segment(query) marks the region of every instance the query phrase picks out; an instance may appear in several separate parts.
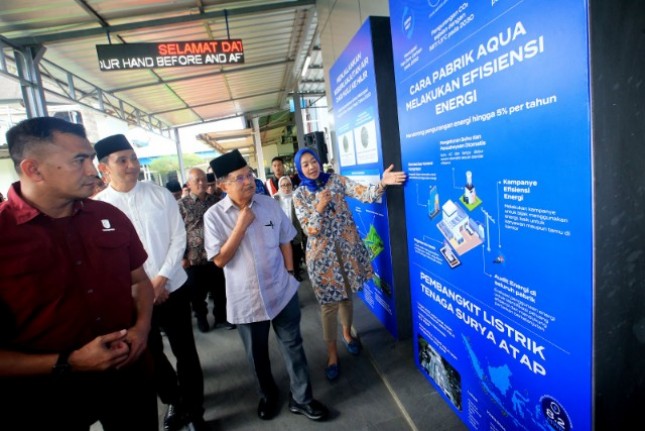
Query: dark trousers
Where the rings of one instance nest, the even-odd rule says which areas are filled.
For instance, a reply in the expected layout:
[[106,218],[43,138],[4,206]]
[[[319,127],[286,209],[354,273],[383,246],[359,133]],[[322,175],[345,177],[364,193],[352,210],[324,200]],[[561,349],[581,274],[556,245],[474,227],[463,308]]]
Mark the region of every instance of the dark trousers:
[[99,421],[105,431],[158,431],[157,399],[151,377],[151,363],[145,360],[147,352],[143,352],[142,359],[125,369],[93,373],[78,372],[58,377],[51,375],[26,378],[0,379],[0,430],[41,430],[48,429],[72,431],[88,431],[94,422]]
[[302,256],[303,261],[306,263],[306,259],[307,241],[308,239],[306,235],[303,235],[302,238],[301,248]]
[[[189,289],[185,285],[173,292],[165,302],[154,307],[152,319],[152,325],[148,342],[149,348],[153,358],[155,386],[160,399],[163,403],[176,405],[188,414],[190,418],[202,418],[204,411],[203,405],[204,393],[203,374],[193,335],[193,329],[189,298]],[[172,351],[176,359],[177,372],[173,367],[163,351],[164,347],[160,330],[165,332]]]
[[297,292],[284,309],[271,321],[264,321],[245,324],[238,324],[238,330],[243,342],[250,368],[255,377],[259,395],[263,398],[275,398],[279,394],[271,370],[271,365],[269,355],[269,332],[271,325],[278,340],[280,350],[285,363],[290,380],[290,390],[295,401],[299,403],[306,404],[312,400],[312,392],[307,361],[304,350],[300,329],[300,307]]
[[224,271],[211,262],[201,265],[197,265],[186,268],[188,277],[187,286],[190,292],[192,308],[195,316],[204,316],[208,315],[207,297],[210,293],[214,303],[213,314],[215,319],[215,323],[223,323],[227,322],[225,284]]
[[300,243],[296,242],[292,242],[293,267],[295,274],[299,274],[301,271],[300,267],[301,261],[304,261],[304,252],[302,247]]

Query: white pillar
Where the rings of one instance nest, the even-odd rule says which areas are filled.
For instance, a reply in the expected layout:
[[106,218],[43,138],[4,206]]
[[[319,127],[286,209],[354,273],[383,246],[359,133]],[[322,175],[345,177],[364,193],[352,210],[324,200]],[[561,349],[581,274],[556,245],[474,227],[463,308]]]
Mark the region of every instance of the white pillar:
[[257,169],[258,173],[258,178],[265,182],[266,178],[264,166],[264,162],[262,146],[260,130],[259,121],[259,117],[255,117],[252,119],[253,127],[253,133],[255,150],[256,154],[256,158],[258,165]]

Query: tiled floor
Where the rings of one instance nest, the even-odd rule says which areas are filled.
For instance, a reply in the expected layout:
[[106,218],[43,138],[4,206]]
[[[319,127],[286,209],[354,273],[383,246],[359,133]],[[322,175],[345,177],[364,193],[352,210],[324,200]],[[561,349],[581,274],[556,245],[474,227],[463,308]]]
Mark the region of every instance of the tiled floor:
[[[383,431],[414,430],[463,431],[467,428],[414,366],[410,341],[396,342],[358,299],[355,303],[355,325],[365,349],[359,357],[352,356],[339,344],[341,375],[333,384],[326,380],[323,371],[326,360],[326,350],[321,338],[319,307],[313,296],[309,283],[304,281],[300,290],[302,313],[301,327],[310,368],[315,397],[330,407],[331,417],[325,422],[319,423],[289,412],[287,405],[288,379],[275,340],[271,340],[271,354],[273,373],[281,391],[282,406],[279,415],[271,421],[262,421],[256,417],[257,399],[254,382],[248,369],[241,341],[236,330],[220,328],[204,333],[194,330],[205,378],[205,418],[213,430],[234,431],[250,430],[285,431],[329,430],[340,431],[378,430]],[[97,423],[91,431],[98,431],[102,428]],[[165,406],[160,405],[160,416],[165,412]]]

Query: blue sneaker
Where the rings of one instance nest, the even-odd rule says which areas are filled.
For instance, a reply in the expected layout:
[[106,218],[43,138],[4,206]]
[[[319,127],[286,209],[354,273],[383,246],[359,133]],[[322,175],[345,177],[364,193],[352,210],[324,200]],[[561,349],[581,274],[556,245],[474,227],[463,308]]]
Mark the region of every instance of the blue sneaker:
[[325,374],[326,378],[330,381],[332,381],[336,380],[339,376],[340,372],[340,368],[338,362],[337,364],[333,364],[326,367],[325,370]]
[[361,346],[358,340],[353,339],[349,342],[343,339],[343,341],[349,353],[355,356],[359,355],[361,350]]

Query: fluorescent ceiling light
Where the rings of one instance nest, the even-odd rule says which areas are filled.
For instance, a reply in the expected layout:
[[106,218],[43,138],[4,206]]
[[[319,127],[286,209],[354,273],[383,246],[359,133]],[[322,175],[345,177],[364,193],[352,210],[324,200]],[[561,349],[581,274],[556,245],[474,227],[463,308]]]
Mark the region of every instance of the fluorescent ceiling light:
[[304,77],[308,70],[311,61],[311,57],[309,54],[306,58],[302,71],[301,77]]

